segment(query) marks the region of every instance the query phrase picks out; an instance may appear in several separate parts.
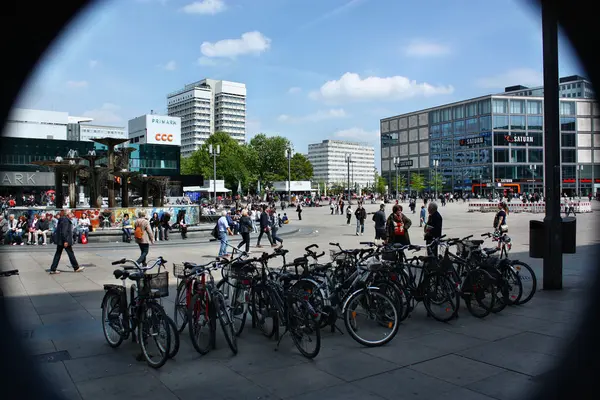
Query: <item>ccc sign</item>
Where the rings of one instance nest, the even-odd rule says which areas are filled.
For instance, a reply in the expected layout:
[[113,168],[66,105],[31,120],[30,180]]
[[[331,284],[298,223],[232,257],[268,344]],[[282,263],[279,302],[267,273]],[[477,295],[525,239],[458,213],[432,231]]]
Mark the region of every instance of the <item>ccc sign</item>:
[[157,133],[155,136],[155,140],[161,142],[172,142],[173,140],[173,135],[171,134]]

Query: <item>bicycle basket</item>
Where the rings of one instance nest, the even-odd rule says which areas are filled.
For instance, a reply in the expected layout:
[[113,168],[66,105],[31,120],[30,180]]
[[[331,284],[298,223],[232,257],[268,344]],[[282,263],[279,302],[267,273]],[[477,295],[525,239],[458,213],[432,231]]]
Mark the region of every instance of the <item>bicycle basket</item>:
[[187,277],[186,270],[183,264],[177,264],[173,263],[173,275],[178,279],[184,279]]
[[169,297],[169,286],[168,271],[164,271],[159,273],[153,274],[145,274],[140,292],[145,295],[149,294],[151,289],[157,289],[160,297]]
[[398,261],[399,257],[399,252],[395,250],[393,250],[383,249],[381,253],[381,259],[384,261],[389,261],[394,262]]
[[350,254],[342,252],[341,252],[331,249],[330,252],[330,257],[332,261],[344,262],[349,260],[350,258]]
[[233,263],[225,265],[222,269],[222,275],[224,279],[230,279],[241,280],[250,279],[255,268],[252,264],[246,264],[237,262],[233,262]]

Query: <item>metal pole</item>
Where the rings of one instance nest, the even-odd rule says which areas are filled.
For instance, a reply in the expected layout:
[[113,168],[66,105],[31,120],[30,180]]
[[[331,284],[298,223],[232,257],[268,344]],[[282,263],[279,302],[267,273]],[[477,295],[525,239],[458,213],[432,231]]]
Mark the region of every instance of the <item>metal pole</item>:
[[543,59],[544,81],[544,139],[545,157],[544,164],[546,200],[546,208],[544,221],[546,245],[543,261],[543,290],[562,290],[563,278],[562,237],[562,219],[560,215],[560,193],[556,192],[560,185],[560,144],[559,121],[559,89],[558,85],[559,79],[558,56],[558,24],[556,12],[548,2],[542,2]]
[[407,183],[408,189],[409,196],[408,194],[409,199],[411,198],[412,190],[410,183],[411,183],[410,178],[410,165],[408,168],[408,179]]
[[351,199],[350,192],[350,154],[347,154],[347,180],[348,190],[347,188],[348,196],[348,204],[350,204],[350,197]]
[[398,165],[399,164],[395,163],[395,174],[396,186],[396,194],[395,199],[398,199],[399,192],[398,177]]
[[214,199],[215,205],[217,204],[216,185],[216,154],[217,153],[213,152],[213,185],[214,191],[213,196],[214,194]]
[[287,149],[288,167],[288,202],[290,201],[291,197],[291,150],[289,149]]

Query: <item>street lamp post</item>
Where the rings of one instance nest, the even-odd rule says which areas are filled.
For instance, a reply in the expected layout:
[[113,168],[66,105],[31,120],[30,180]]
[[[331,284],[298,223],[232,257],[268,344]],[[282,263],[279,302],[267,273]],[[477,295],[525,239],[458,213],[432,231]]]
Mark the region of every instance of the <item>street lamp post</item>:
[[351,201],[350,184],[350,166],[352,155],[349,153],[346,154],[347,170],[347,184],[348,190],[347,188],[348,194],[348,203],[349,205]]
[[399,192],[398,177],[398,170],[400,159],[399,157],[395,157],[394,156],[393,161],[395,168],[396,191],[396,195],[395,198],[398,199]]
[[581,197],[581,186],[580,182],[581,178],[581,172],[579,171],[583,171],[583,165],[576,165],[576,197],[579,198]]
[[533,190],[535,193],[535,172],[537,168],[537,165],[530,165],[529,168],[532,174],[532,180]]
[[215,207],[217,203],[216,179],[216,157],[220,155],[220,145],[215,145],[217,146],[213,148],[213,144],[209,144],[209,153],[213,158],[213,181],[214,197]]
[[291,199],[291,162],[292,152],[291,148],[288,147],[286,150],[286,155],[288,162],[288,197],[287,201],[289,202]]
[[433,160],[433,164],[435,171],[435,185],[434,183],[435,189],[435,198],[437,199],[438,196],[437,189],[438,172],[437,171],[439,164],[439,160],[435,159],[437,160]]

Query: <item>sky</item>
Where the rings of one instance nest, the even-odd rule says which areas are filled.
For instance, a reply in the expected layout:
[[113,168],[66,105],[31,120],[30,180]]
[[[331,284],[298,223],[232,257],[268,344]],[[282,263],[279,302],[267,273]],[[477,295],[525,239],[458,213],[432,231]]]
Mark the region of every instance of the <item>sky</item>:
[[[308,144],[330,139],[358,141],[375,147],[377,168],[379,164],[379,119],[500,91],[506,86],[517,85],[533,86],[542,84],[541,12],[525,0],[423,0],[417,1],[375,0],[99,0],[74,20],[43,58],[17,103],[17,107],[63,111],[70,115],[92,117],[97,124],[127,126],[128,120],[150,112],[166,113],[166,94],[205,77],[245,83],[247,88],[247,140],[259,133],[284,136],[290,139],[296,151],[306,153]],[[585,74],[567,40],[561,36],[559,40],[560,75]]]

